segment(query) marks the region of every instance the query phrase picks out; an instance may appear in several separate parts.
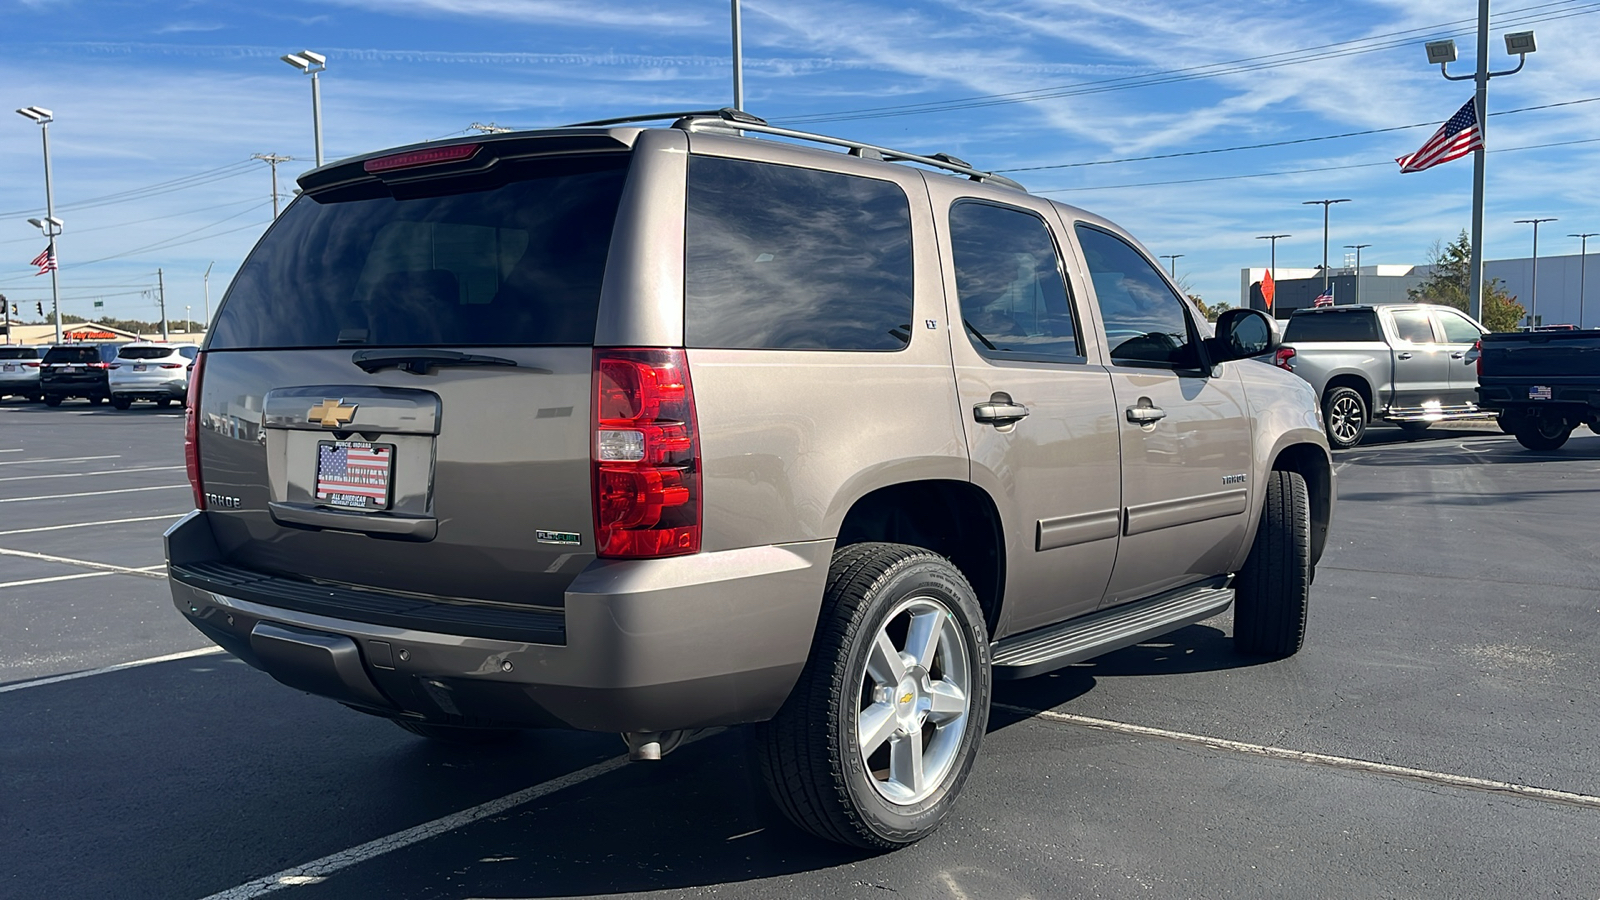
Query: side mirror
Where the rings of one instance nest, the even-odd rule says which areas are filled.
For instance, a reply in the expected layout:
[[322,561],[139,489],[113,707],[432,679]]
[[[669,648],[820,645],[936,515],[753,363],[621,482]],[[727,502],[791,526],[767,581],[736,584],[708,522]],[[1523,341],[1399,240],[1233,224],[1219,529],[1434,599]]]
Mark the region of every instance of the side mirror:
[[1215,337],[1207,342],[1212,362],[1217,363],[1257,356],[1270,352],[1276,348],[1279,342],[1278,333],[1266,315],[1260,311],[1249,309],[1229,309],[1220,314],[1215,325]]

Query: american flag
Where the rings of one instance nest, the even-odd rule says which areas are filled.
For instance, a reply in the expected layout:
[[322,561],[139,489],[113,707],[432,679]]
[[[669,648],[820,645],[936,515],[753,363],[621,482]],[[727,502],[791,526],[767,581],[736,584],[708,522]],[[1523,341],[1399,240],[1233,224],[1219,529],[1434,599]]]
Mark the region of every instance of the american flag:
[[1469,100],[1414,153],[1397,159],[1403,173],[1418,172],[1439,164],[1459,158],[1484,147],[1483,132],[1478,123],[1474,100]]
[[392,447],[355,443],[341,443],[321,442],[319,448],[316,488],[316,499],[338,503],[358,497],[368,499],[381,506],[386,503],[389,491],[389,474],[392,457]]
[[1313,299],[1313,308],[1334,306],[1334,290],[1331,285]]
[[51,247],[48,247],[30,262],[30,264],[38,267],[38,272],[35,273],[36,277],[58,268],[56,259]]

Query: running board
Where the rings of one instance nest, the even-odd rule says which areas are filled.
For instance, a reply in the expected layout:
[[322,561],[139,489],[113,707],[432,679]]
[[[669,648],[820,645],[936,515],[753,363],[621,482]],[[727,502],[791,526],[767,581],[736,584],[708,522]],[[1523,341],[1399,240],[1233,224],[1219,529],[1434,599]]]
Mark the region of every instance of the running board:
[[1232,603],[1235,594],[1231,588],[1190,587],[1005,639],[993,645],[992,664],[995,678],[1016,679],[1030,677],[1142,642],[1220,613]]

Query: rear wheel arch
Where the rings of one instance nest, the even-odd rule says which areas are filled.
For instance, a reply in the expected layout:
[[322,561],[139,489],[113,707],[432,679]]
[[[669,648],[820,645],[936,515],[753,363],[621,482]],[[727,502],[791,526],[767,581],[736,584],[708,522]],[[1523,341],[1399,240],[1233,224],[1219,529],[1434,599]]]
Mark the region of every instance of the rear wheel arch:
[[1348,387],[1361,396],[1367,408],[1369,419],[1375,408],[1375,396],[1371,384],[1362,376],[1354,374],[1340,374],[1329,379],[1324,386],[1320,400],[1325,404],[1330,394],[1339,387]]
[[863,542],[885,542],[921,547],[945,557],[967,578],[978,598],[991,638],[999,621],[1005,574],[1005,542],[998,509],[986,492],[967,481],[929,480],[894,484],[866,493],[851,506],[841,523],[835,549]]

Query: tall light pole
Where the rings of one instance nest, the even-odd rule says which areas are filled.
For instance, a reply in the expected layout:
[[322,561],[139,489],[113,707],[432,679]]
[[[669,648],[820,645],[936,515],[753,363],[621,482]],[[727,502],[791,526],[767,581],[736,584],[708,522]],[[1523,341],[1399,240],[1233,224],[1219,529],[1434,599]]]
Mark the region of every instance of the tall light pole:
[[1581,239],[1580,263],[1580,305],[1578,326],[1581,330],[1584,325],[1585,285],[1586,271],[1586,243],[1588,237],[1595,236],[1600,233],[1581,233],[1567,235]]
[[1558,220],[1554,217],[1546,217],[1521,220],[1514,220],[1518,224],[1531,224],[1533,228],[1533,245],[1532,272],[1530,293],[1531,297],[1530,301],[1529,322],[1530,327],[1537,325],[1539,321],[1536,313],[1537,303],[1537,272],[1538,250],[1538,227],[1540,223]]
[[[1517,73],[1524,67],[1527,54],[1537,50],[1533,31],[1505,34],[1504,39],[1507,53],[1520,56],[1516,68],[1499,72],[1489,72],[1489,0],[1479,0],[1476,42],[1476,72],[1472,75],[1453,76],[1448,73],[1447,64],[1457,58],[1454,40],[1433,41],[1425,44],[1428,62],[1440,64],[1441,73],[1448,81],[1475,80],[1475,112],[1480,136],[1486,140],[1487,90],[1490,79]],[[1483,233],[1486,151],[1481,143],[1474,153],[1473,199],[1469,283],[1469,315],[1482,322]]]
[[1186,254],[1172,254],[1170,255],[1160,255],[1159,258],[1169,260],[1169,273],[1173,281],[1176,282],[1175,267],[1175,260],[1182,257]]
[[1354,249],[1356,252],[1356,260],[1355,303],[1360,304],[1361,267],[1360,260],[1361,250],[1371,246],[1371,244],[1356,244],[1354,245],[1344,245],[1344,249]]
[[56,238],[62,231],[63,223],[53,212],[53,193],[51,177],[51,162],[48,135],[48,126],[53,120],[53,111],[37,106],[31,106],[15,110],[21,115],[32,120],[41,126],[43,144],[44,172],[47,206],[45,220],[32,219],[28,220],[41,230],[48,239],[47,257],[53,262],[50,268],[55,329],[54,342],[58,344],[62,342],[59,289],[57,265]]
[[[1275,252],[1276,240],[1290,237],[1293,235],[1287,234],[1272,234],[1268,235],[1258,236],[1254,239],[1265,240],[1269,240],[1270,244],[1270,260],[1268,272],[1274,282],[1276,281],[1275,264]],[[1273,303],[1267,302],[1269,314],[1275,318],[1276,314],[1273,310]]]
[[1323,273],[1323,287],[1325,292],[1328,286],[1328,242],[1329,220],[1328,210],[1331,205],[1344,202],[1350,202],[1350,198],[1342,198],[1338,199],[1332,199],[1304,201],[1302,205],[1315,205],[1319,204],[1324,206],[1324,230],[1322,271]]
[[316,166],[321,167],[324,161],[321,123],[319,74],[326,70],[326,56],[306,49],[297,54],[287,54],[281,57],[283,61],[311,76],[315,155]]
[[211,319],[209,301],[209,274],[214,264],[213,260],[208,266],[203,276],[204,299],[205,303],[205,322],[202,330],[208,333]]
[[731,0],[734,108],[740,110],[744,109],[744,97],[742,63],[742,22],[740,6],[740,0]]

